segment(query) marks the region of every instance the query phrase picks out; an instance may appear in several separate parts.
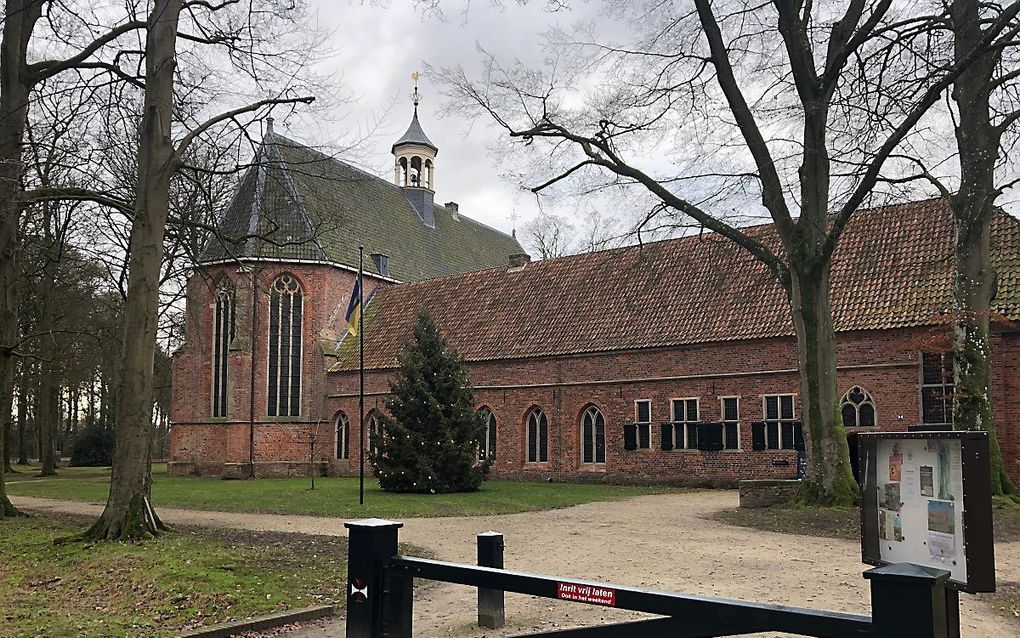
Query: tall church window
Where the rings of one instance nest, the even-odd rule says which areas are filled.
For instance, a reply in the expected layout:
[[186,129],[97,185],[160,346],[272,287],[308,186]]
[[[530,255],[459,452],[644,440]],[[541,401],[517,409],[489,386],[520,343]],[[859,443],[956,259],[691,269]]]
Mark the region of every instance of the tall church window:
[[496,419],[493,413],[487,408],[482,408],[479,412],[485,424],[485,431],[479,447],[479,460],[495,460],[496,448]]
[[876,425],[876,413],[874,401],[870,393],[859,386],[853,386],[843,397],[841,403],[841,410],[844,426],[849,427],[870,427]]
[[300,416],[300,406],[302,341],[302,290],[296,279],[291,274],[283,274],[273,283],[270,294],[268,375],[269,379],[268,416]]
[[233,297],[232,292],[228,284],[221,284],[218,289],[215,297],[214,312],[213,339],[212,412],[213,417],[225,417],[227,413],[227,373],[229,345],[234,336]]
[[581,461],[585,464],[605,464],[605,420],[603,415],[597,407],[591,406],[583,413],[581,427],[581,438],[582,450]]
[[335,455],[335,459],[349,459],[349,443],[350,433],[349,420],[345,414],[342,412],[336,416],[335,423],[335,434],[336,438]]
[[532,463],[548,462],[548,421],[546,416],[542,410],[536,407],[529,413],[526,426],[527,450],[527,462]]

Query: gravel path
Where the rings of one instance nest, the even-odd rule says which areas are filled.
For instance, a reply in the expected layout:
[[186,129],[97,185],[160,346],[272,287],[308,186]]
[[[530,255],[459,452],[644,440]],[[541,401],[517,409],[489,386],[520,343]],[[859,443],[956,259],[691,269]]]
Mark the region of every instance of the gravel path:
[[[475,562],[474,534],[490,529],[505,533],[507,568],[705,595],[866,614],[869,609],[869,591],[860,573],[868,567],[859,563],[859,544],[850,541],[773,533],[732,526],[704,517],[721,509],[737,507],[736,491],[711,491],[638,497],[624,501],[591,503],[559,510],[495,516],[407,519],[400,540],[429,549],[441,560]],[[416,636],[503,636],[523,633],[530,629],[575,626],[637,618],[629,612],[515,595],[507,595],[507,629],[499,631],[473,629],[475,591],[469,588],[436,583],[423,586],[416,594]],[[343,520],[317,517],[209,512],[160,508],[160,515],[167,523],[332,535],[344,535]],[[968,595],[961,595],[963,635],[983,638],[1020,635],[1020,622],[1002,617],[984,600]],[[101,506],[12,496],[17,506],[40,512],[99,514]],[[1020,582],[1020,543],[996,544],[997,573],[1000,581]],[[342,637],[342,621],[328,624],[301,628],[287,634],[288,638]]]

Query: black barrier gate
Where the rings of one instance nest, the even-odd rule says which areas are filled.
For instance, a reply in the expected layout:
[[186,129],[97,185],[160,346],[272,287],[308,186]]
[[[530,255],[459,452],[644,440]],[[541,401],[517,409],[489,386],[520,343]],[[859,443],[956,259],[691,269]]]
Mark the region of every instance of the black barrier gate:
[[[954,638],[959,636],[958,617],[947,606],[948,571],[908,564],[889,565],[864,572],[871,585],[872,617],[774,605],[713,598],[504,570],[497,567],[482,567],[398,555],[398,529],[404,524],[377,519],[345,523],[349,531],[347,638],[410,638],[413,633],[413,577],[478,587],[480,604],[498,605],[498,609],[479,609],[480,621],[497,617],[502,625],[502,591],[611,607],[657,615],[662,617],[616,624],[529,634],[535,636],[610,638],[669,636],[679,638],[706,638],[769,631],[832,638],[872,636],[880,638]],[[480,537],[480,558],[484,554]]]

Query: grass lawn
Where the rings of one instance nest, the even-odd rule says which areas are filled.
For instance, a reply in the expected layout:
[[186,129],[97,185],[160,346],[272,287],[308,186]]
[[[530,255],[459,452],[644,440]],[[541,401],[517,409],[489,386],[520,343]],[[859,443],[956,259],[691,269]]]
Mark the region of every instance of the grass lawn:
[[[641,495],[671,491],[670,488],[493,480],[485,482],[479,491],[465,494],[398,494],[383,492],[374,479],[366,479],[365,507],[358,505],[358,480],[354,478],[317,478],[315,491],[310,490],[308,478],[263,479],[244,481],[227,481],[215,478],[166,476],[165,466],[154,466],[153,500],[156,506],[225,511],[316,515],[348,518],[370,516],[388,518],[487,515],[560,508],[588,502],[618,500]],[[67,468],[60,470],[58,477],[35,478],[29,473],[8,475],[8,493],[14,495],[105,503],[108,491],[109,471],[95,468]]]
[[321,604],[343,604],[346,573],[346,539],[229,531],[176,532],[141,544],[72,542],[56,545],[53,541],[82,530],[80,525],[36,517],[0,520],[0,536],[3,540],[3,557],[0,561],[0,634],[3,638],[93,636],[173,636],[186,629]]

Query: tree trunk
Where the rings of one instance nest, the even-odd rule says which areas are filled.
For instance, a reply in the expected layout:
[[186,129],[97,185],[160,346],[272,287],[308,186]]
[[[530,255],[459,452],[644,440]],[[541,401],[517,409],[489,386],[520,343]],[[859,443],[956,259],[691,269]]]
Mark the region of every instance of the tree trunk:
[[830,268],[827,260],[822,266],[802,269],[791,269],[790,301],[797,340],[798,364],[801,390],[800,403],[808,467],[798,500],[814,504],[849,506],[858,498],[858,486],[852,474],[845,430],[842,422],[836,378],[836,356],[834,326],[830,304]]
[[165,227],[169,209],[169,183],[175,168],[171,131],[175,50],[181,0],[156,0],[147,24],[145,93],[138,159],[138,178],[134,219],[132,225],[127,292],[117,407],[117,434],[110,490],[106,507],[100,518],[86,533],[87,538],[113,540],[130,539],[159,534],[161,525],[150,506],[147,490],[147,471],[152,442],[153,372],[157,333],[157,309]]
[[[43,0],[7,0],[0,49],[0,376],[0,388],[8,388],[7,376],[13,373],[13,350],[17,344],[18,322],[17,288],[19,284],[17,257],[19,248],[19,222],[21,207],[16,197],[20,190],[23,176],[22,146],[28,114],[30,82],[25,76],[28,44],[35,24],[41,15]],[[0,517],[15,511],[6,496],[2,473],[0,473]]]
[[28,449],[26,437],[26,429],[28,413],[28,394],[26,386],[27,368],[23,360],[20,367],[18,398],[18,423],[17,427],[18,433],[18,463],[22,465],[28,465]]
[[0,441],[0,459],[2,459],[3,468],[0,473],[8,473],[12,472],[11,461],[11,455],[12,451],[11,436],[13,421],[13,413],[14,361],[12,357],[10,361],[12,370],[4,378],[7,385],[0,390],[0,414],[3,418],[3,424],[2,441]]
[[40,457],[41,467],[40,476],[52,476],[57,474],[56,451],[56,434],[58,427],[59,414],[57,388],[53,381],[53,375],[52,366],[44,365],[41,370],[39,390],[39,412],[37,418],[40,436]]
[[[6,491],[5,482],[3,478],[6,469],[0,468],[0,520],[5,518],[19,515],[21,513],[13,506],[8,497]],[[4,374],[4,380],[13,378],[13,369],[14,357],[7,357],[4,365],[8,368]],[[6,458],[6,453],[4,437],[0,436],[0,456]],[[6,407],[8,412],[11,406],[8,400]],[[10,396],[10,394],[5,393],[5,396]]]
[[[996,210],[994,204],[999,192],[995,185],[995,173],[1002,133],[991,121],[990,93],[1001,49],[994,49],[979,58],[962,73],[954,84],[952,97],[959,111],[955,132],[960,156],[961,178],[959,191],[949,198],[956,225],[955,255],[956,259],[954,325],[954,428],[968,430],[985,430],[989,436],[992,492],[998,495],[1020,493],[1006,472],[997,436],[992,408],[989,321],[995,284],[995,273],[990,256],[990,226]],[[983,37],[978,4],[970,0],[955,0],[951,10],[957,61],[975,48]]]

